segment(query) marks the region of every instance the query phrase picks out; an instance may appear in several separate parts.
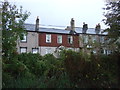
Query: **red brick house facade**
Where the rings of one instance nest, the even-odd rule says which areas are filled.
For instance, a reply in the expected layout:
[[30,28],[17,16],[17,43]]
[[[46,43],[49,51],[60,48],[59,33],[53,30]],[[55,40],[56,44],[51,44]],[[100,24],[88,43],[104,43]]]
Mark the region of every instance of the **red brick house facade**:
[[[77,35],[73,35],[61,34],[57,33],[59,34],[47,33],[38,33],[39,35],[39,46],[53,47],[57,47],[61,45],[69,48],[70,47],[79,48],[79,41],[78,43],[79,39],[79,36]],[[51,42],[50,43],[46,43],[46,36],[47,34],[51,35]],[[62,36],[62,43],[59,43],[57,42],[58,40],[57,41],[58,36]],[[69,43],[68,37],[71,36],[73,37],[73,43]]]

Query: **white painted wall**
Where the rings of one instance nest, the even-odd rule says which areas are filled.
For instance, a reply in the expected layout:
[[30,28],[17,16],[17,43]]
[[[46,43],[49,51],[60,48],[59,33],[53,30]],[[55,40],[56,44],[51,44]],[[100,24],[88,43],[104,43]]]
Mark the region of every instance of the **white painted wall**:
[[[55,52],[57,48],[58,47],[47,47],[41,46],[40,48],[39,46],[39,51],[42,56],[44,56],[46,54],[46,50],[49,49],[50,49],[50,53],[54,55],[56,57],[60,56],[58,54],[58,52]],[[75,49],[71,48],[64,48],[68,50],[69,49],[71,49],[77,52],[79,51],[79,48],[73,48]]]

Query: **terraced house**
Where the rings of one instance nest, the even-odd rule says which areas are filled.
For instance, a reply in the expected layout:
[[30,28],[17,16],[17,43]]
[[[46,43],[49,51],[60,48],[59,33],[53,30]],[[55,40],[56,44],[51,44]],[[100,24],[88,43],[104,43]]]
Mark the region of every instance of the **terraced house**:
[[38,53],[42,55],[48,54],[49,53],[54,54],[57,58],[58,56],[58,52],[62,49],[71,49],[75,51],[80,51],[80,50],[84,51],[88,53],[91,52],[96,53],[100,52],[99,53],[109,54],[109,50],[105,47],[105,38],[107,34],[106,33],[102,33],[102,30],[99,31],[99,33],[96,33],[94,28],[88,28],[88,29],[84,34],[81,27],[75,27],[75,23],[73,18],[71,19],[70,24],[71,25],[64,29],[51,28],[41,27],[39,23],[39,18],[36,19],[36,24],[25,24],[26,32],[27,30],[27,35],[24,35],[24,39],[22,40],[18,40],[17,47],[18,53],[30,53],[28,52],[34,53]]

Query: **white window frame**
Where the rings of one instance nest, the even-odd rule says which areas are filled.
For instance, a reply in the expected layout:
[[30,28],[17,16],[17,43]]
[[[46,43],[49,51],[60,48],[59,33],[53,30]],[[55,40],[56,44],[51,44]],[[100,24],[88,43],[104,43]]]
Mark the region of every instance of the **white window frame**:
[[93,50],[93,53],[96,54],[98,52],[95,50]]
[[100,42],[103,43],[105,42],[105,37],[103,36],[100,37]]
[[20,47],[20,53],[27,53],[27,47]]
[[51,34],[46,34],[46,43],[51,43]]
[[[39,53],[39,49],[37,48],[32,48],[32,53],[35,54]],[[35,50],[36,50],[36,51],[35,52]]]
[[96,41],[96,36],[92,36],[92,42],[95,43]]
[[57,38],[57,43],[61,44],[62,42],[62,35],[58,35]]
[[51,48],[46,48],[45,50],[45,54],[51,54]]
[[22,42],[27,42],[27,35],[25,34],[23,34],[23,40],[20,41]]
[[86,36],[83,36],[84,43],[88,43],[89,37],[88,39],[88,35],[84,35]]
[[68,38],[68,42],[69,44],[73,44],[73,36],[70,36],[69,34]]

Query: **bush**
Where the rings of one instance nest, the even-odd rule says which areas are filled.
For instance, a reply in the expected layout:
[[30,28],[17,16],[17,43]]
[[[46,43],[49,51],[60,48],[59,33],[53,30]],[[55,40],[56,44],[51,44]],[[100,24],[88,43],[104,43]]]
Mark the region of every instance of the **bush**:
[[[89,88],[93,87],[91,88],[102,87],[108,88],[113,87],[117,87],[117,78],[118,80],[117,71],[117,63],[118,57],[114,58],[115,55],[106,56],[102,55],[103,56],[99,55],[100,56],[92,54],[88,56],[87,55],[87,54],[85,55],[87,56],[83,56],[84,53],[80,54],[82,53],[73,52],[75,51],[67,50],[69,51],[65,51],[65,65],[66,71],[69,76],[70,80],[73,82],[76,87],[85,88]],[[86,59],[87,58],[85,57],[90,57],[88,58],[87,59],[89,59],[90,60],[86,60]]]
[[118,72],[119,68],[118,69],[119,54],[112,54],[108,56],[102,55],[98,55],[90,54],[92,55],[85,54],[82,52],[75,52],[71,50],[64,50],[60,52],[60,58],[55,58],[52,54],[48,54],[44,56],[42,56],[38,54],[26,53],[13,56],[7,60],[3,60],[3,88],[11,88],[9,87],[16,88],[64,88],[92,88],[101,87],[106,88],[115,87],[115,88],[119,86],[117,79],[119,78]]
[[42,73],[43,72],[40,72],[44,70],[40,70],[44,68],[41,68],[42,58],[43,57],[38,54],[27,53],[29,54],[25,53],[22,53],[24,54],[20,54],[18,58],[20,62],[24,63],[27,67],[28,68],[30,73],[32,73],[36,75],[38,75]]
[[56,58],[51,54],[48,54],[43,57],[43,62],[44,60],[46,67],[46,71],[45,69],[44,75],[49,78],[53,77],[57,77],[57,79],[60,75],[61,74],[65,71],[64,70],[63,64],[61,60]]
[[11,84],[14,79],[15,78],[8,73],[4,72],[3,74],[2,72],[2,88],[8,88],[10,84]]

